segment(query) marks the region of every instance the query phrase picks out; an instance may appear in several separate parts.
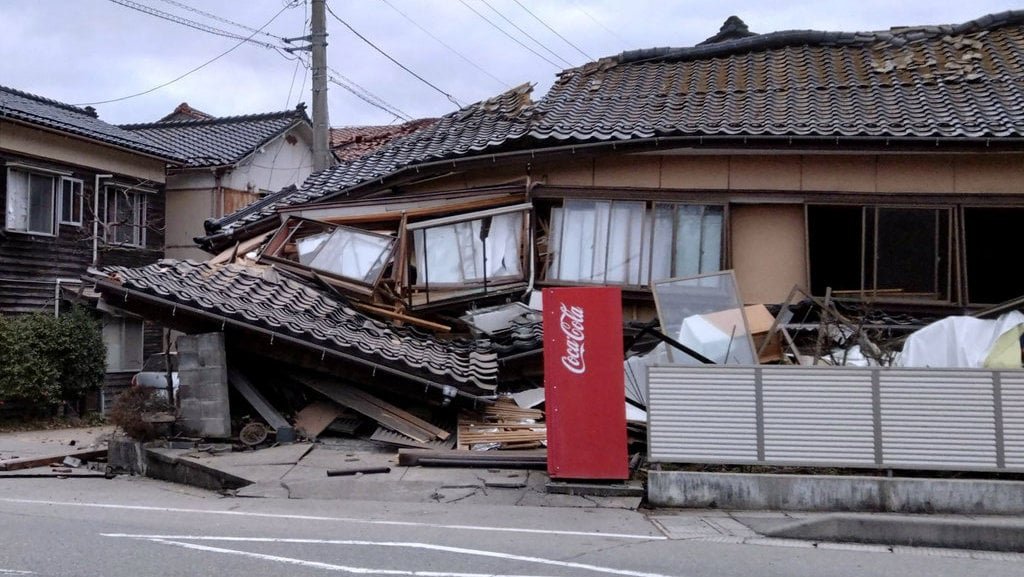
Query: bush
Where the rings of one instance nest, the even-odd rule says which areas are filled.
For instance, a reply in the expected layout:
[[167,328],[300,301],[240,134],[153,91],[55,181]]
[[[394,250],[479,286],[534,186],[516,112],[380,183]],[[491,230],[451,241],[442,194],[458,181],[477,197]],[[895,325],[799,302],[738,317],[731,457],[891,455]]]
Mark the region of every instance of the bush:
[[72,311],[58,318],[42,313],[13,317],[0,317],[0,398],[11,400],[53,405],[78,399],[87,391],[97,388],[102,382],[105,370],[105,349],[99,324],[83,309],[75,307]]
[[145,419],[147,414],[167,412],[174,413],[173,408],[160,393],[158,390],[139,386],[132,386],[118,396],[109,413],[109,420],[120,428],[131,438],[140,441],[148,441],[156,437],[156,427]]

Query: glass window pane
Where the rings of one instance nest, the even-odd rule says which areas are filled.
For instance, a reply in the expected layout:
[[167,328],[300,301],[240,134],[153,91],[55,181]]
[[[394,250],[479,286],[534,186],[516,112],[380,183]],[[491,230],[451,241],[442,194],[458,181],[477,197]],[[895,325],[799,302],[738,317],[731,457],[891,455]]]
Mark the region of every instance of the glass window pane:
[[28,231],[52,234],[54,223],[54,177],[31,174],[29,182],[29,214]]
[[309,263],[310,267],[368,284],[374,282],[381,273],[394,241],[393,238],[367,233],[347,228],[339,228],[333,231]]
[[611,214],[607,220],[609,227],[604,237],[608,240],[605,252],[605,265],[604,282],[634,285],[640,284],[640,272],[643,222],[645,209],[645,202],[616,202],[611,205]]
[[718,272],[721,267],[722,254],[721,250],[724,214],[721,207],[705,207],[702,228],[701,260],[700,273]]
[[480,282],[522,277],[521,250],[524,216],[522,211],[486,217],[479,219],[414,231],[414,245],[419,285],[446,283]]
[[698,275],[701,271],[701,262],[703,222],[703,206],[677,206],[676,217],[676,231],[672,277]]
[[[732,364],[749,365],[756,364],[753,345],[742,311],[742,304],[731,270],[694,277],[662,281],[653,285],[660,322],[664,333],[718,364]],[[701,364],[693,357],[669,346],[669,362],[684,364]]]
[[7,181],[6,220],[6,229],[20,231],[28,231],[28,173],[19,170],[9,169]]

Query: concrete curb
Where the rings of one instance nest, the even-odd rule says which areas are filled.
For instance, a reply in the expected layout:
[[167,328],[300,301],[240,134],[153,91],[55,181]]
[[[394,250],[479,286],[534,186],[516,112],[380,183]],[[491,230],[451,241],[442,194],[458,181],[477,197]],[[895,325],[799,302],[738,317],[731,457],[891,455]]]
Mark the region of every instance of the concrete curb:
[[973,519],[934,517],[914,517],[903,515],[832,514],[800,521],[763,532],[765,536],[781,538],[839,542],[871,543],[920,547],[934,547],[1011,552],[1024,552],[1024,521],[1017,518],[987,519]]
[[648,475],[648,504],[653,507],[699,508],[741,510],[774,510],[835,512],[850,511],[908,513],[943,513],[965,515],[999,515],[1024,514],[1024,481],[899,478],[844,476],[712,473],[666,471],[650,471]]

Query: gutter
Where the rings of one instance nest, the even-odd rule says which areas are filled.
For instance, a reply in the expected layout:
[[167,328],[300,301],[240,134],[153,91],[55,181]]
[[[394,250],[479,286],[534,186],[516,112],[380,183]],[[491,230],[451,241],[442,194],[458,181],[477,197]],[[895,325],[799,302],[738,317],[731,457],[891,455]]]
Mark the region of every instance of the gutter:
[[177,309],[182,309],[194,315],[219,322],[222,328],[228,325],[269,336],[272,342],[279,339],[298,346],[320,352],[322,356],[330,355],[342,360],[358,364],[437,389],[446,397],[451,398],[460,396],[475,401],[486,400],[481,397],[469,394],[453,386],[439,383],[402,370],[377,363],[340,351],[311,343],[302,339],[259,327],[195,307],[130,289],[103,279],[96,279],[96,287],[106,292],[118,294],[127,302],[129,295],[143,301],[161,305],[172,310],[172,317]]

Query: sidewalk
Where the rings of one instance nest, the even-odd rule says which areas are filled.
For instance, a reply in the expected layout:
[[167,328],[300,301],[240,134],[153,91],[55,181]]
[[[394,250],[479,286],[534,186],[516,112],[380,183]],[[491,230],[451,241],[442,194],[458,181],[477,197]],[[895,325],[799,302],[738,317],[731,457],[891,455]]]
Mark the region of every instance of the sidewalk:
[[[333,439],[319,443],[299,443],[241,452],[217,452],[217,446],[184,449],[148,448],[151,468],[167,472],[172,467],[183,467],[190,485],[203,486],[203,480],[234,488],[220,491],[238,498],[346,500],[541,507],[574,507],[636,509],[641,506],[641,497],[606,497],[552,493],[547,490],[549,479],[545,471],[519,469],[400,466],[394,448],[358,439]],[[1003,556],[1024,561],[1024,520],[1018,516],[916,515],[869,513],[809,513],[786,511],[735,511],[663,508],[645,511],[649,519],[669,539],[742,543],[746,544],[917,551],[927,553],[928,548],[943,548],[936,554],[972,557]],[[113,427],[0,433],[0,464],[14,458],[53,456],[81,449],[103,447]],[[0,484],[5,476],[51,472],[50,466],[0,473]],[[341,472],[370,468],[387,472],[328,476],[328,471]]]

